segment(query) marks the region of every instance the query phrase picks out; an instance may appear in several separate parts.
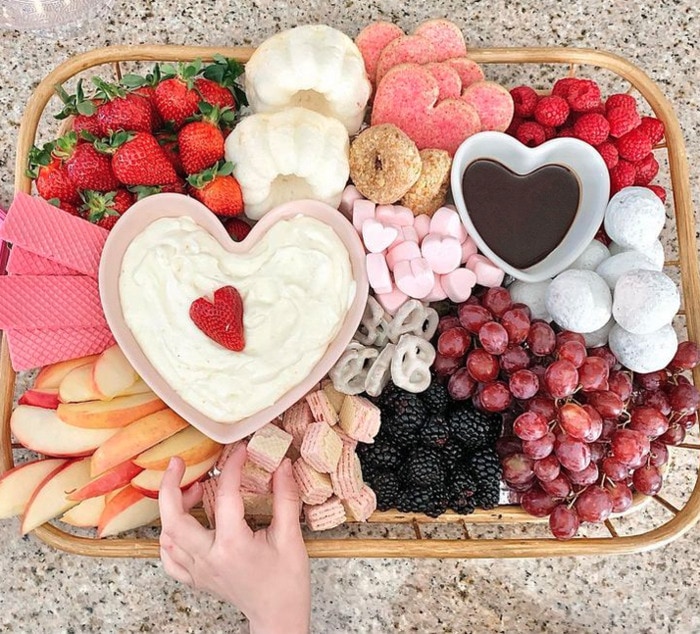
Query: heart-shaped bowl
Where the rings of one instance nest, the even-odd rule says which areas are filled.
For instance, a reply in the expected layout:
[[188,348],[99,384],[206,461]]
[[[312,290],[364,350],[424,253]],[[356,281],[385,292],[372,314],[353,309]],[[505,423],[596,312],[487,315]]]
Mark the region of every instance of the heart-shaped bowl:
[[[169,407],[209,437],[221,443],[230,443],[249,435],[277,417],[306,394],[323,379],[343,352],[355,333],[365,310],[368,292],[364,247],[352,224],[337,210],[319,201],[303,200],[283,204],[268,212],[254,227],[244,241],[238,243],[231,240],[220,220],[206,207],[192,198],[178,194],[165,193],[150,196],[136,203],[123,214],[106,241],[100,263],[99,276],[100,293],[105,316],[117,342],[127,358],[141,377]],[[168,383],[145,355],[125,321],[120,298],[119,283],[124,255],[131,242],[152,223],[161,218],[189,217],[210,234],[230,253],[244,253],[260,240],[277,221],[293,218],[300,215],[314,218],[330,226],[347,249],[355,285],[355,295],[338,333],[308,376],[295,385],[269,406],[241,420],[222,423],[212,420],[183,399]]]
[[[468,233],[474,240],[482,253],[514,278],[529,282],[542,281],[553,277],[571,265],[582,253],[595,236],[603,220],[609,197],[610,182],[607,168],[600,154],[590,145],[580,140],[572,138],[553,139],[531,149],[505,133],[488,131],[472,135],[460,145],[454,157],[451,172],[451,186],[454,202]],[[546,257],[526,268],[518,268],[510,264],[497,254],[477,231],[465,202],[462,186],[465,171],[475,161],[481,159],[494,161],[520,176],[527,175],[542,167],[556,165],[566,168],[577,178],[579,189],[579,200],[576,214],[570,227],[556,247]],[[504,223],[503,231],[513,230]]]

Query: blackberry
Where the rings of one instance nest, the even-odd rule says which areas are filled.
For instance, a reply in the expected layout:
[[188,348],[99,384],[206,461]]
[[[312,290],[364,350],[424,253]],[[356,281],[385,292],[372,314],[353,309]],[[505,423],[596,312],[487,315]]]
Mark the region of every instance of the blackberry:
[[382,428],[388,436],[404,447],[411,447],[419,442],[419,431],[427,417],[425,407],[416,395],[405,391],[400,390],[393,398],[391,410],[387,407],[382,410]]
[[447,497],[445,488],[443,484],[427,485],[406,489],[400,493],[397,505],[397,510],[404,513],[423,513],[432,517],[437,517],[447,510]]
[[444,414],[451,402],[451,398],[446,387],[437,377],[433,375],[430,385],[427,390],[421,394],[421,399],[429,414]]
[[409,456],[402,470],[402,478],[405,484],[410,487],[415,486],[422,486],[443,483],[445,479],[445,471],[442,461],[440,452],[436,450],[422,447],[413,451]]
[[456,441],[453,437],[442,447],[442,454],[443,462],[446,468],[450,473],[461,468],[464,463],[464,451],[460,442]]
[[501,434],[502,423],[500,415],[483,412],[475,409],[470,401],[464,401],[450,410],[447,418],[451,435],[462,442],[464,449],[471,451],[488,446],[493,446]]
[[452,473],[448,490],[450,507],[454,509],[458,512],[457,509],[463,509],[470,505],[474,506],[473,497],[477,491],[478,487],[476,479],[467,471],[463,470],[459,470]]
[[375,443],[366,445],[362,443],[358,444],[358,453],[363,469],[368,468],[377,472],[392,471],[397,470],[404,458],[404,451],[387,437],[376,438]]
[[381,511],[385,511],[397,507],[400,491],[400,487],[398,477],[392,473],[382,473],[377,475],[367,482],[374,491],[377,498],[377,508]]
[[446,445],[449,440],[449,427],[444,416],[440,415],[432,415],[423,425],[420,431],[420,438],[423,444],[429,447],[441,449]]
[[502,473],[499,457],[494,448],[487,448],[474,452],[469,459],[469,467],[472,475],[475,479],[477,483],[477,490],[474,496],[474,501],[477,506],[486,509],[490,509],[494,508],[498,505],[500,496],[500,484]]

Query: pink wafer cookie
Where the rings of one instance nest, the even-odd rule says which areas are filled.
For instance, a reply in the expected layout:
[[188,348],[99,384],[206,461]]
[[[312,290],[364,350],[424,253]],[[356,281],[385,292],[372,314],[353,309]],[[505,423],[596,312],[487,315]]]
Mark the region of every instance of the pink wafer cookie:
[[306,400],[310,408],[316,422],[324,422],[331,426],[335,425],[338,421],[338,413],[333,406],[324,390],[320,390],[306,395]]
[[40,199],[18,191],[15,197],[0,232],[0,239],[4,239],[11,243],[96,279],[98,274],[100,257],[108,231],[79,217],[69,214]]
[[245,515],[252,518],[256,517],[264,519],[272,517],[273,513],[273,495],[268,493],[259,493],[242,490],[241,495],[243,502]]
[[336,527],[346,521],[346,515],[344,507],[340,499],[334,496],[324,503],[317,505],[306,505],[304,508],[304,515],[306,524],[309,529],[313,531],[327,530]]
[[336,469],[343,447],[342,441],[328,424],[324,422],[315,422],[308,426],[300,451],[303,458],[313,467],[317,470],[323,473],[330,473]]
[[381,420],[381,416],[379,408],[363,397],[355,396],[347,396],[340,413],[340,426],[343,431],[351,437],[363,443],[373,443],[375,437],[379,431]]
[[292,436],[292,445],[298,449],[300,449],[307,427],[314,422],[313,414],[307,401],[303,398],[286,411],[283,417],[283,429]]
[[253,434],[248,443],[247,450],[249,459],[262,468],[270,472],[274,472],[279,466],[287,451],[292,441],[292,435],[272,424],[268,424]]
[[344,448],[348,447],[354,451],[355,451],[357,446],[358,442],[357,440],[349,436],[338,426],[334,430],[341,440]]
[[241,471],[241,487],[246,490],[257,493],[270,493],[272,490],[272,473],[260,467],[250,460],[246,460]]
[[333,495],[333,488],[329,474],[322,473],[312,467],[301,457],[293,465],[292,472],[298,488],[301,499],[305,504],[316,505],[324,502]]
[[63,361],[101,353],[115,343],[111,331],[105,327],[90,328],[46,330],[40,329],[11,329],[6,331],[12,366],[15,371],[22,371]]
[[346,395],[335,389],[332,381],[329,379],[322,382],[322,388],[336,413],[339,413]]
[[23,276],[5,276],[0,279],[0,329],[34,329],[45,328],[50,329],[107,327],[100,300],[98,285],[95,279],[85,276]]
[[375,492],[369,486],[365,484],[357,496],[343,500],[343,504],[346,511],[347,519],[351,521],[365,522],[374,512],[377,507],[377,501]]
[[330,477],[334,493],[341,499],[351,498],[360,494],[363,484],[363,479],[360,461],[355,450],[346,445],[344,445],[341,456],[335,471],[330,473]]
[[7,264],[7,273],[15,275],[81,275],[78,272],[52,260],[40,256],[18,246],[12,248]]

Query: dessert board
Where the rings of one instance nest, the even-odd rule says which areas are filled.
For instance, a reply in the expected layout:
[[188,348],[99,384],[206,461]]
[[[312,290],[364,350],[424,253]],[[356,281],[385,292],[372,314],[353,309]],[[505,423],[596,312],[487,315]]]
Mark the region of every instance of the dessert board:
[[[613,521],[606,523],[611,536],[600,538],[582,538],[566,543],[542,538],[506,539],[468,539],[467,523],[529,523],[534,519],[517,506],[502,506],[490,511],[479,510],[465,518],[449,511],[436,518],[394,511],[376,512],[368,521],[385,525],[390,536],[392,526],[410,523],[416,532],[414,539],[397,539],[327,538],[320,534],[307,542],[311,556],[521,557],[528,556],[617,553],[637,551],[666,543],[691,527],[700,512],[700,492],[694,492],[687,504],[671,521],[639,535],[624,537],[618,535]],[[700,333],[700,314],[694,305],[700,289],[695,258],[693,215],[688,186],[687,162],[678,123],[670,107],[658,89],[641,71],[622,59],[606,53],[568,49],[484,49],[470,51],[470,59],[481,64],[564,64],[574,70],[577,65],[589,64],[610,69],[629,81],[651,106],[666,127],[666,147],[659,149],[668,153],[679,246],[680,262],[668,264],[680,267],[685,307],[685,316],[689,339],[696,339]],[[245,62],[253,52],[247,49],[207,49],[192,47],[113,47],[73,58],[50,74],[39,86],[28,107],[20,132],[16,186],[17,191],[30,192],[30,182],[24,174],[23,159],[33,142],[41,113],[53,92],[53,86],[92,66],[138,60],[170,61],[212,57],[216,52]],[[70,552],[100,556],[157,556],[158,546],[155,540],[124,537],[115,540],[103,541],[73,535],[47,524],[36,529],[37,535],[45,541]],[[12,448],[9,426],[14,378],[10,363],[7,342],[3,339],[2,357],[3,471],[12,465]],[[432,523],[455,523],[465,527],[465,539],[422,539],[421,526]],[[668,509],[668,502],[656,497],[659,503]]]

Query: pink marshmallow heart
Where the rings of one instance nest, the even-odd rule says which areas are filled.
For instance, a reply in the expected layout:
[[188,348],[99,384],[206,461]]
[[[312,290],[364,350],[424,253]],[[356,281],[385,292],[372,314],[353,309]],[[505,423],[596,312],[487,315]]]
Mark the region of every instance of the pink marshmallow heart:
[[441,278],[444,276],[437,275],[435,281],[433,288],[429,294],[429,295],[424,298],[424,301],[431,302],[436,302],[441,301],[447,298],[447,294],[443,288]]
[[362,226],[362,238],[365,245],[366,249],[372,253],[381,253],[391,245],[399,237],[399,229],[392,226],[387,226],[376,220],[370,218],[365,221]]
[[393,316],[398,310],[409,298],[407,295],[397,288],[394,288],[391,292],[387,293],[376,294],[375,297],[385,311],[389,314]]
[[430,233],[423,240],[421,246],[421,251],[422,255],[429,263],[434,273],[441,274],[446,274],[454,270],[459,267],[462,254],[462,250],[461,245],[458,239],[452,236],[445,236],[435,233]]
[[394,270],[396,263],[402,261],[415,259],[421,257],[421,250],[417,243],[409,241],[405,242],[401,242],[390,249],[386,256],[386,260],[388,265],[391,270]]
[[416,216],[414,222],[414,229],[416,230],[418,237],[420,243],[430,231],[430,224],[431,218],[425,214],[421,214]]
[[379,253],[368,253],[366,257],[367,273],[369,284],[376,293],[390,293],[393,289],[390,272],[383,254]]
[[376,218],[385,224],[387,224],[404,227],[405,226],[412,226],[414,223],[414,216],[410,209],[397,205],[378,205],[376,211]]
[[466,263],[466,267],[474,272],[478,283],[483,286],[490,287],[494,287],[498,286],[502,283],[504,276],[504,272],[484,256],[480,254],[470,255]]
[[353,209],[355,201],[364,198],[354,185],[348,185],[343,192],[341,196],[341,200],[338,208],[340,212],[350,220],[352,220],[353,214]]
[[357,199],[353,204],[353,208],[352,219],[353,225],[358,232],[361,233],[363,224],[366,220],[375,218],[375,214],[376,204],[371,201],[364,199]]
[[430,224],[430,232],[441,234],[447,236],[452,236],[459,239],[462,234],[463,226],[458,213],[445,207],[441,207],[432,216]]
[[478,248],[476,244],[472,238],[468,237],[461,245],[462,253],[461,262],[462,264],[466,263],[470,256],[478,253]]
[[408,241],[415,242],[417,245],[419,242],[418,234],[416,230],[413,226],[407,227],[409,226],[400,227],[402,232],[404,241]]
[[428,295],[433,288],[435,280],[435,276],[427,260],[423,258],[418,258],[408,261],[402,261],[397,263],[394,270],[394,276],[397,287],[409,296],[418,299],[422,299]]
[[477,282],[477,278],[473,271],[465,268],[459,268],[447,274],[440,277],[440,282],[447,296],[452,302],[459,303],[465,301],[470,297],[473,287]]

